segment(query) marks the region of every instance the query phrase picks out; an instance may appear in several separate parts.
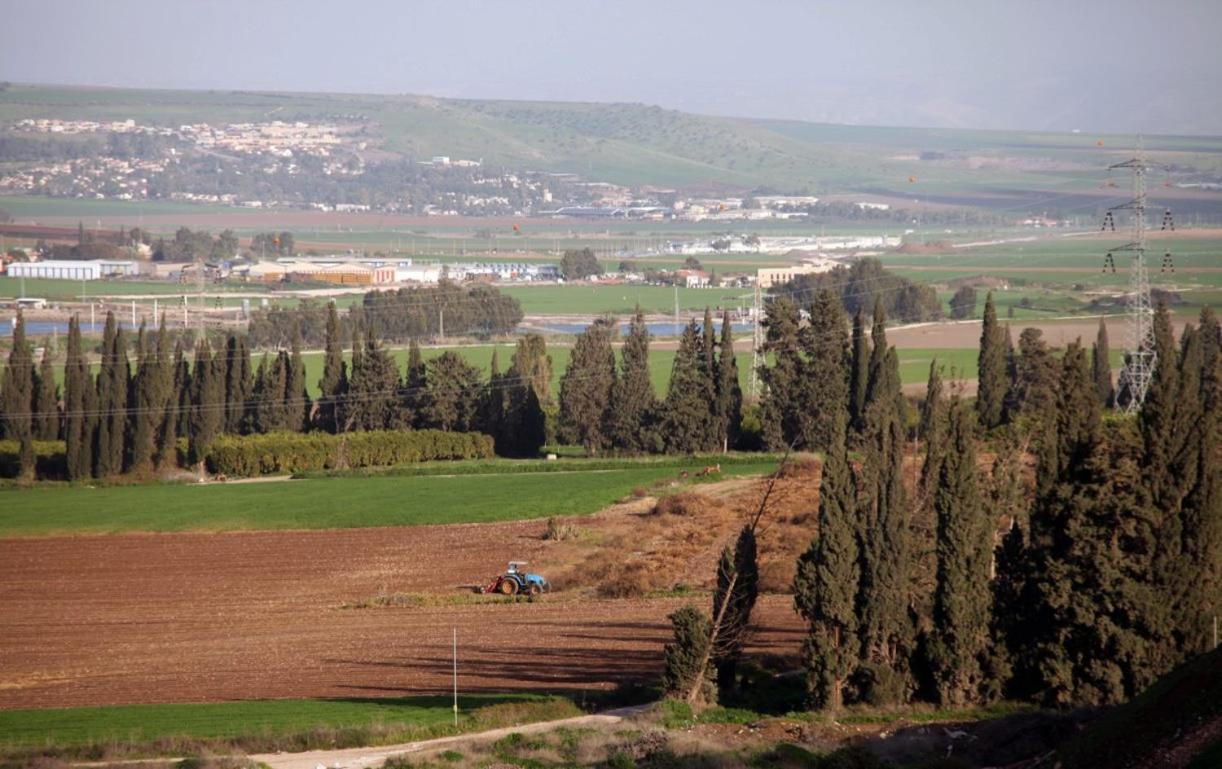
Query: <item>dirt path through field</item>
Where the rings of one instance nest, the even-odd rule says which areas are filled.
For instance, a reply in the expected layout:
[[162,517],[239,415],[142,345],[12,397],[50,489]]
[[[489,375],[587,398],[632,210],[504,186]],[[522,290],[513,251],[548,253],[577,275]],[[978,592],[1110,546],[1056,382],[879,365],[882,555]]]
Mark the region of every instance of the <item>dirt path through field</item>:
[[[470,692],[547,689],[575,693],[611,686],[617,681],[656,675],[669,629],[666,615],[689,601],[703,604],[708,597],[574,601],[561,592],[538,603],[471,605],[458,586],[484,583],[511,559],[524,559],[547,575],[551,548],[566,544],[543,541],[544,522],[529,522],[302,532],[190,533],[13,539],[0,541],[0,708],[8,708],[295,697],[368,697],[444,693],[449,688],[451,628],[458,628],[461,689]],[[787,596],[766,596],[760,603],[758,649],[795,654],[802,636]],[[428,593],[428,605],[345,609],[342,603],[365,601],[379,593]]]

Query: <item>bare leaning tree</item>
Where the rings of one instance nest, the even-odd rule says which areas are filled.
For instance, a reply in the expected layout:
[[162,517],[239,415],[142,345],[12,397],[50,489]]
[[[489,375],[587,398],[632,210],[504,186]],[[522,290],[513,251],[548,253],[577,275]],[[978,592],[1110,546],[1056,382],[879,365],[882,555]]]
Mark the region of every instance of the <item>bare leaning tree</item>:
[[[780,473],[772,475],[756,510],[743,527],[733,548],[727,546],[719,560],[711,620],[694,607],[686,607],[671,615],[675,636],[674,641],[666,646],[663,686],[668,695],[697,706],[713,703],[717,692],[728,693],[734,684],[737,664],[750,633],[750,616],[758,594],[757,534]],[[780,463],[783,468],[788,456],[788,451]]]

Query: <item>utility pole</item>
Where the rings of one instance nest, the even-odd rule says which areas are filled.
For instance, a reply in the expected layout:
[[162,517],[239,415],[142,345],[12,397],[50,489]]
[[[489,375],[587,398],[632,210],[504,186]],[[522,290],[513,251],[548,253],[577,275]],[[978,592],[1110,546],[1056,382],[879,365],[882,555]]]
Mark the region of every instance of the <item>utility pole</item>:
[[674,323],[676,336],[681,333],[679,316],[680,314],[678,290],[677,284],[673,285],[674,301]]
[[[1129,396],[1123,408],[1130,413],[1140,411],[1148,390],[1157,362],[1153,325],[1154,310],[1151,298],[1146,252],[1146,224],[1145,213],[1147,205],[1146,175],[1152,166],[1146,160],[1140,139],[1134,157],[1127,161],[1109,166],[1109,170],[1125,169],[1132,174],[1132,200],[1107,209],[1102,228],[1115,230],[1114,211],[1126,210],[1132,212],[1132,228],[1129,242],[1112,250],[1105,258],[1104,271],[1116,272],[1113,252],[1125,252],[1130,253],[1128,320],[1126,332],[1125,361],[1119,380],[1126,385]],[[1164,217],[1163,229],[1174,229],[1169,210]],[[1168,251],[1163,258],[1163,270],[1172,269],[1171,256]]]

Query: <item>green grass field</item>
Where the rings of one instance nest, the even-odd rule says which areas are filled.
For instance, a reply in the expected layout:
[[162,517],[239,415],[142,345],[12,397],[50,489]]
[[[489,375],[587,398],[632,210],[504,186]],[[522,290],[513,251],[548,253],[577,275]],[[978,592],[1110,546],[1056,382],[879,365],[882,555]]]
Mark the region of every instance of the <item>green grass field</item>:
[[[29,536],[76,533],[102,534],[129,531],[214,531],[341,528],[505,521],[560,515],[580,515],[596,511],[628,495],[631,491],[709,464],[699,458],[660,458],[636,460],[589,461],[572,459],[529,463],[500,460],[464,470],[463,462],[404,468],[386,475],[313,478],[274,483],[178,484],[101,487],[44,486],[0,491],[0,536]],[[724,476],[764,474],[775,469],[776,459],[765,455],[744,455],[740,457],[718,457]]]
[[218,748],[234,745],[256,749],[331,747],[334,741],[367,744],[444,735],[521,720],[504,716],[555,718],[579,714],[571,702],[562,698],[507,694],[459,696],[459,728],[453,726],[452,700],[447,697],[413,697],[386,699],[303,699],[12,710],[0,711],[0,754],[45,748],[75,754],[117,749],[121,754],[157,754],[159,747],[212,745]]

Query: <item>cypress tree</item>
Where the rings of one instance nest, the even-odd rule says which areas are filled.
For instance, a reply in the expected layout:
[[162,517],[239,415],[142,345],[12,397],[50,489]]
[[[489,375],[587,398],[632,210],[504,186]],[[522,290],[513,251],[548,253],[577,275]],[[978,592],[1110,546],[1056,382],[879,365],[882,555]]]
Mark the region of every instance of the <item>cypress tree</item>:
[[454,431],[466,431],[470,429],[477,412],[481,387],[479,370],[469,364],[456,353],[449,351],[427,362],[427,382],[423,414],[424,420],[423,426],[436,429]]
[[722,445],[722,433],[717,414],[717,397],[718,373],[716,361],[717,341],[710,308],[706,306],[701,328],[700,353],[700,370],[703,377],[703,389],[709,416],[704,423],[708,432],[703,444],[711,450]]
[[121,473],[124,469],[126,418],[128,407],[128,383],[130,374],[123,331],[117,325],[113,312],[108,312],[103,336],[102,353],[103,358],[97,380],[97,403],[98,419],[97,436],[95,444],[95,476],[103,478]]
[[425,400],[425,390],[427,383],[426,369],[415,337],[410,340],[408,360],[403,385],[403,408],[405,424],[420,427]]
[[4,437],[19,441],[20,478],[32,481],[35,473],[35,457],[32,444],[33,436],[33,411],[35,400],[35,379],[33,355],[25,337],[25,320],[19,308],[13,332],[11,348],[0,394],[2,405]]
[[271,372],[271,365],[268,353],[264,351],[255,370],[252,397],[248,404],[246,432],[256,434],[265,434],[274,429],[276,416],[274,405],[278,405],[277,396]]
[[933,501],[937,519],[937,583],[935,591],[930,656],[941,704],[956,707],[979,700],[985,683],[986,657],[990,642],[990,587],[993,525],[982,501],[977,481],[974,415],[957,395],[950,402],[939,473]]
[[702,371],[700,331],[693,320],[683,331],[673,365],[667,396],[662,406],[662,416],[660,431],[666,443],[667,450],[674,453],[693,453],[711,450],[707,442],[711,433],[708,424],[712,419],[704,385],[706,381]]
[[918,432],[924,442],[926,453],[922,468],[921,479],[921,488],[926,494],[931,491],[939,474],[946,427],[946,409],[942,397],[943,386],[940,368],[936,359],[931,361],[930,370],[925,397],[922,403]]
[[577,337],[569,365],[560,380],[560,420],[569,435],[582,445],[590,456],[595,456],[609,445],[607,425],[609,421],[608,411],[615,382],[615,358],[610,339],[617,329],[611,319],[598,319]]
[[1092,349],[1092,373],[1102,405],[1106,408],[1113,407],[1115,399],[1115,391],[1112,378],[1109,343],[1107,328],[1102,316],[1099,322],[1096,340]]
[[[894,349],[885,348],[885,336],[876,332],[873,345],[885,349],[882,362],[872,367],[862,451],[858,529],[862,566],[858,600],[865,697],[872,702],[898,702],[903,698],[908,676],[907,657],[912,645],[912,627],[908,614],[910,543],[908,513],[902,478],[904,431],[897,355]],[[876,330],[880,323],[876,312]]]
[[788,446],[804,449],[810,446],[811,419],[807,409],[809,402],[807,394],[808,384],[805,375],[806,366],[801,354],[799,308],[787,298],[780,298],[767,304],[764,317],[765,337],[763,351],[773,359],[773,365],[761,365],[759,374],[763,387],[760,415],[765,445],[771,450],[778,451]]
[[134,407],[131,420],[131,468],[133,472],[143,474],[151,471],[155,436],[154,421],[156,417],[155,410],[155,385],[153,359],[156,349],[151,349],[145,325],[143,321],[138,332],[136,348],[137,356],[136,371],[131,384],[134,394],[132,401]]
[[175,347],[173,367],[173,417],[175,438],[185,438],[189,436],[192,405],[192,379],[190,365],[187,359],[187,344],[181,336],[176,342]]
[[170,339],[163,314],[158,330],[153,361],[153,404],[155,411],[153,420],[154,436],[153,465],[158,468],[171,466],[177,461],[176,428],[177,415],[175,411],[177,400],[175,381],[174,361],[171,356]]
[[988,663],[989,678],[986,693],[988,699],[998,699],[1007,696],[1026,700],[1032,696],[1031,684],[1035,677],[1027,666],[1020,677],[1014,675],[1015,668],[1022,665],[1031,646],[1030,629],[1024,626],[1021,619],[1031,614],[1024,602],[1029,595],[1027,588],[1027,568],[1029,561],[1024,533],[1026,501],[1026,491],[1021,480],[1021,456],[1016,446],[1008,442],[1000,448],[989,473],[986,504],[990,521],[1007,523],[1009,527],[994,551],[994,577],[991,587],[991,631],[992,647]]
[[984,430],[990,430],[1003,423],[1003,408],[1007,392],[1005,344],[997,317],[991,291],[986,298],[983,320],[978,363],[978,390],[976,404],[979,421]]
[[[694,607],[686,606],[669,615],[673,632],[673,641],[664,646],[664,664],[661,682],[663,693],[667,696],[686,699],[692,691],[696,692],[698,701],[706,703],[716,698],[712,680],[695,680],[700,674],[700,667],[710,649],[711,623],[708,617]],[[706,667],[705,671],[706,677],[711,671]]]
[[489,382],[483,392],[478,423],[475,427],[480,432],[493,437],[495,441],[501,434],[505,411],[505,388],[506,384],[500,372],[499,364],[498,349],[494,347],[490,364]]
[[328,305],[325,342],[323,375],[319,382],[320,398],[318,411],[320,428],[334,434],[340,431],[342,418],[342,401],[347,389],[347,372],[343,357],[343,350],[336,307],[333,302]]
[[[398,395],[399,375],[396,364],[386,349],[379,344],[372,332],[365,341],[364,353],[358,357],[354,347],[353,367],[350,388],[350,411],[353,425],[358,429],[367,430],[396,429],[399,425],[399,399]],[[287,378],[290,374],[291,365],[286,359],[286,424],[288,420]]]
[[498,444],[506,446],[510,456],[532,457],[537,455],[547,440],[546,406],[550,403],[550,383],[552,372],[552,362],[543,337],[537,334],[528,334],[517,342],[506,377],[508,381],[506,416],[503,425],[504,434]]
[[253,383],[250,358],[250,353],[247,347],[245,337],[237,334],[230,334],[226,342],[225,355],[225,410],[223,431],[230,434],[239,434],[242,430],[248,401],[253,389]]
[[65,428],[66,466],[69,480],[76,481],[90,476],[92,471],[92,438],[89,414],[94,392],[94,385],[88,365],[83,356],[79,319],[74,315],[69,322],[67,348],[64,379],[65,383]]
[[[733,548],[724,548],[718,565],[711,616],[716,617],[724,603],[725,609],[715,647],[709,659],[715,668],[718,692],[724,700],[734,690],[737,668],[747,638],[751,613],[758,597],[759,573],[755,532],[750,525],[744,525]],[[730,584],[734,582],[732,591]]]
[[809,449],[827,450],[835,436],[836,421],[848,402],[849,394],[849,340],[845,315],[839,298],[829,289],[823,289],[816,297],[810,309],[810,324],[799,332],[807,361],[803,377],[806,385],[805,407],[810,419]]
[[46,345],[44,349],[39,368],[35,393],[34,412],[36,416],[34,423],[34,439],[42,441],[56,441],[60,435],[59,388],[55,380],[54,369],[51,359],[50,345]]
[[1006,400],[1007,421],[1021,416],[1031,416],[1042,421],[1054,411],[1056,403],[1055,390],[1058,374],[1058,367],[1047,345],[1042,338],[1043,332],[1036,328],[1026,328],[1020,334],[1017,354],[1014,358],[1014,370]]
[[[294,324],[292,330],[289,363],[284,405],[285,417],[285,429],[292,432],[304,432],[310,420],[311,404],[306,384],[305,366],[301,352],[301,338],[299,325]],[[397,381],[390,386],[397,387]],[[397,418],[394,424],[398,424]]]
[[1022,603],[1027,614],[1020,620],[1032,635],[1027,666],[1044,703],[1064,707],[1080,701],[1075,669],[1074,626],[1070,616],[1079,588],[1074,581],[1081,565],[1080,555],[1088,546],[1080,540],[1084,531],[1082,498],[1075,493],[1089,481],[1088,462],[1097,452],[1100,435],[1099,401],[1080,344],[1072,343],[1062,359],[1055,419],[1042,437],[1036,472],[1036,494],[1030,517],[1028,597]]
[[733,343],[733,334],[729,311],[723,313],[720,342],[717,359],[717,375],[716,398],[714,413],[718,441],[723,451],[728,451],[731,446],[737,443],[741,423],[743,398]]
[[210,447],[220,433],[224,418],[225,402],[224,383],[221,376],[224,365],[215,362],[209,341],[202,337],[196,348],[191,389],[192,401],[188,440],[188,451],[189,461],[196,464],[200,473],[204,473],[204,464]]
[[808,624],[809,632],[802,651],[810,703],[817,708],[839,710],[843,704],[849,680],[859,664],[859,645],[857,637],[856,591],[860,580],[859,545],[855,527],[856,481],[848,460],[846,444],[846,410],[843,404],[834,423],[834,434],[823,465],[819,494],[818,533],[799,560],[794,586],[795,608]]
[[854,432],[861,432],[864,428],[866,397],[869,375],[869,363],[871,352],[866,332],[866,324],[864,312],[860,308],[853,318],[849,375],[849,400],[848,404],[851,427]]
[[650,334],[644,320],[641,310],[637,307],[621,352],[621,372],[612,389],[609,432],[612,445],[616,448],[631,453],[645,452],[655,448],[652,438],[652,421],[658,406],[649,371],[649,352]]

